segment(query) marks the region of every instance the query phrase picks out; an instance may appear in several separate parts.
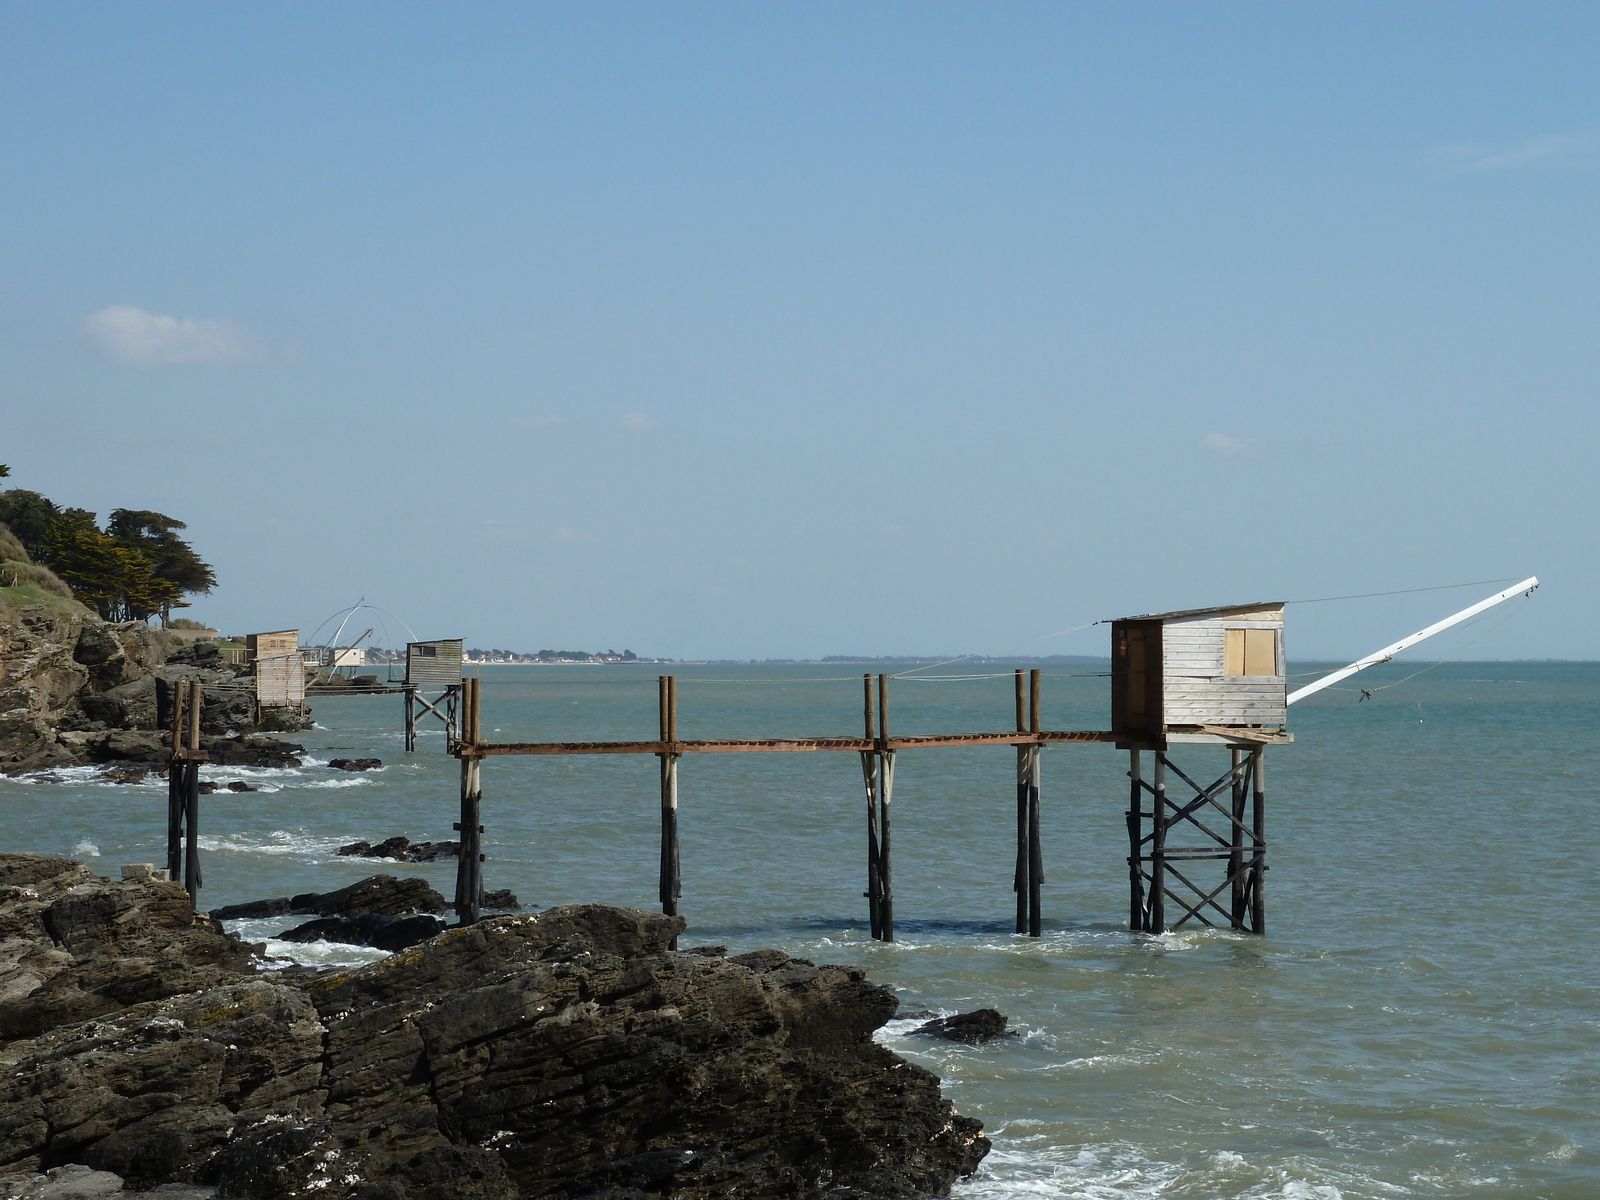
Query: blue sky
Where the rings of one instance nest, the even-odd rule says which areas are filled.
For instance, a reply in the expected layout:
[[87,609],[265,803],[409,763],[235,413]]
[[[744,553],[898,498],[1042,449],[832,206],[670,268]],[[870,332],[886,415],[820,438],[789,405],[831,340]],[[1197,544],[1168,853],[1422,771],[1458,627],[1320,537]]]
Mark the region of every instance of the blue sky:
[[[1541,594],[1472,649],[1475,657],[1600,657],[1593,613],[1600,149],[1595,5],[913,4],[312,5],[11,3],[0,8],[0,404],[13,483],[95,511],[151,507],[185,519],[222,582],[193,612],[233,630],[311,625],[363,595],[419,632],[515,649],[616,647],[682,658],[984,652],[1110,615],[1247,600],[1312,597],[1541,574]],[[1359,655],[1495,588],[1293,609],[1291,654]],[[1018,648],[1103,653],[1103,628]]]

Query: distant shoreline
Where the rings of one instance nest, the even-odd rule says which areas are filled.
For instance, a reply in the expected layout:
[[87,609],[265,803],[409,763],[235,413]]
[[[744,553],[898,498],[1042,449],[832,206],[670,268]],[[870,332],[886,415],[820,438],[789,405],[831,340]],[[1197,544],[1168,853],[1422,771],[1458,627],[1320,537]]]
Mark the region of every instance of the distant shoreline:
[[672,666],[823,666],[832,667],[855,666],[959,665],[963,664],[978,665],[1002,663],[1038,663],[1088,665],[1108,665],[1110,657],[1080,656],[1052,656],[1045,658],[1001,658],[973,656],[951,660],[928,657],[888,657],[855,659],[829,658],[818,660],[771,659],[767,660],[662,660],[637,659],[625,661],[541,660],[512,661],[463,659],[463,666],[526,666],[543,667],[572,666],[595,667]]

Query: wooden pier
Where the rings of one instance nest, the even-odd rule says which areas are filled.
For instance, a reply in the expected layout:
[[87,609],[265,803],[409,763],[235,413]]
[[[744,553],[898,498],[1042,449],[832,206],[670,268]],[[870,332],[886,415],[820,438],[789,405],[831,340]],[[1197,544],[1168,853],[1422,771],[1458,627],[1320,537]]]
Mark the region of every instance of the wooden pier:
[[[1015,729],[1009,731],[897,736],[890,732],[890,675],[863,675],[863,736],[697,740],[678,737],[677,678],[658,677],[658,736],[655,740],[490,743],[481,738],[479,679],[463,680],[460,735],[449,740],[449,752],[461,760],[461,851],[456,908],[463,922],[476,921],[482,895],[481,763],[504,756],[649,755],[659,757],[660,807],[659,901],[665,914],[677,915],[682,894],[679,836],[679,758],[694,754],[847,752],[860,755],[866,806],[866,897],[872,938],[895,940],[892,803],[897,755],[906,750],[1013,745],[1017,751],[1015,892],[1017,933],[1043,936],[1042,751],[1049,746],[1108,743],[1130,751],[1131,804],[1128,819],[1130,843],[1131,927],[1153,933],[1195,922],[1247,930],[1263,932],[1261,873],[1264,869],[1262,758],[1264,746],[1293,740],[1282,728],[1204,723],[1168,725],[1162,717],[1159,672],[1153,706],[1148,702],[1151,685],[1145,674],[1124,672],[1114,691],[1125,709],[1112,730],[1050,730],[1042,728],[1042,673],[1015,670]],[[1227,746],[1233,763],[1222,781],[1205,788],[1193,783],[1198,799],[1180,805],[1165,798],[1166,771],[1192,783],[1168,758],[1169,742]],[[1216,887],[1195,885],[1175,863],[1215,857],[1228,863],[1226,878]],[[1226,837],[1207,827],[1196,814],[1226,787],[1234,804]],[[1198,828],[1215,843],[1197,848],[1167,846],[1167,833],[1184,823]],[[1140,776],[1141,753],[1156,752],[1156,780],[1147,784]],[[1242,795],[1253,787],[1255,824],[1245,824]],[[1183,913],[1168,926],[1165,901],[1170,897]],[[1229,910],[1217,904],[1214,897],[1231,887]],[[1198,900],[1173,893],[1174,882],[1193,891]],[[1152,812],[1144,812],[1144,791],[1155,796]],[[1135,707],[1139,728],[1130,727],[1128,717]]]

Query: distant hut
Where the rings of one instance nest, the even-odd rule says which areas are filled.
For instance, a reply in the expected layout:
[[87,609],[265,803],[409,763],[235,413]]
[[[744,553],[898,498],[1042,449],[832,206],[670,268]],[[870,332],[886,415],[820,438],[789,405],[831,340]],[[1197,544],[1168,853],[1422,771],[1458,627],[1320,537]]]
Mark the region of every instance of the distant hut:
[[261,709],[295,707],[303,710],[306,696],[305,665],[299,645],[298,630],[287,630],[247,635],[246,654],[254,669],[258,715]]
[[407,643],[406,670],[405,684],[410,687],[422,689],[452,688],[461,685],[464,639],[444,639],[431,641]]

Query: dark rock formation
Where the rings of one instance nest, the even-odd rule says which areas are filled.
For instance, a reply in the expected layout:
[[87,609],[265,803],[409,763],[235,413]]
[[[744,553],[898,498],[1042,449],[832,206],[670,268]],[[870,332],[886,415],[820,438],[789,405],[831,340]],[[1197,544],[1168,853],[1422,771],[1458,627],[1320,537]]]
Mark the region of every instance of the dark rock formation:
[[445,923],[437,917],[424,914],[395,918],[376,912],[370,912],[358,918],[338,917],[320,918],[275,935],[278,940],[303,943],[325,941],[372,947],[388,951],[397,951],[430,939],[446,929]]
[[328,766],[333,769],[358,772],[378,769],[383,766],[382,761],[376,758],[359,758],[355,759],[335,758],[329,761]]
[[260,735],[246,734],[228,738],[202,738],[202,748],[208,752],[211,762],[220,765],[264,767],[291,767],[300,765],[305,747]]
[[354,918],[373,912],[393,917],[413,912],[440,913],[447,909],[445,899],[424,880],[419,878],[398,879],[385,873],[364,879],[356,883],[329,893],[307,893],[289,897],[275,898],[222,907],[211,911],[210,916],[217,920],[250,919],[290,915],[310,915]]
[[231,792],[239,793],[260,791],[257,787],[242,781],[233,781],[226,784],[226,789]]
[[[212,737],[251,729],[255,716],[253,688],[246,677],[250,668],[225,662],[213,641],[185,644],[175,635],[140,622],[108,623],[68,600],[55,605],[32,605],[18,610],[0,605],[0,771],[15,772],[89,763],[164,763],[166,757],[157,691],[179,681],[198,679],[205,684],[201,732]],[[310,718],[295,712],[293,728],[308,728]],[[281,758],[263,765],[292,765]]]
[[[0,1047],[0,1184],[40,1185],[39,1173],[70,1163],[113,1174],[136,1191],[174,1184],[217,1188],[225,1197],[413,1200],[478,1197],[500,1200],[708,1200],[739,1197],[808,1200],[902,1200],[945,1193],[956,1177],[974,1170],[989,1146],[976,1122],[956,1114],[939,1093],[937,1078],[872,1042],[872,1033],[895,1013],[896,999],[853,967],[819,966],[769,950],[730,958],[669,950],[683,919],[601,906],[565,906],[456,928],[363,970],[248,974],[192,993],[156,998]],[[88,877],[63,892],[95,903],[118,888],[60,860],[0,855],[9,888],[37,890]],[[41,925],[16,938],[46,953],[55,946]],[[237,944],[201,924],[195,932],[222,947]]]
[[433,842],[410,842],[408,838],[396,835],[375,844],[364,841],[359,841],[340,847],[336,850],[337,855],[391,859],[401,861],[426,862],[460,857],[460,845],[459,841]]
[[1007,1035],[1007,1018],[994,1009],[980,1009],[972,1012],[929,1021],[915,1030],[916,1034],[940,1037],[949,1040],[974,1044],[987,1042]]
[[507,911],[519,909],[521,906],[516,895],[508,889],[501,889],[483,892],[481,907],[486,910]]
[[74,861],[29,854],[0,855],[0,1043],[37,1035],[52,1028],[176,994],[215,987],[251,971],[249,947],[216,933],[207,919],[196,915],[181,884],[153,878],[105,881]]

